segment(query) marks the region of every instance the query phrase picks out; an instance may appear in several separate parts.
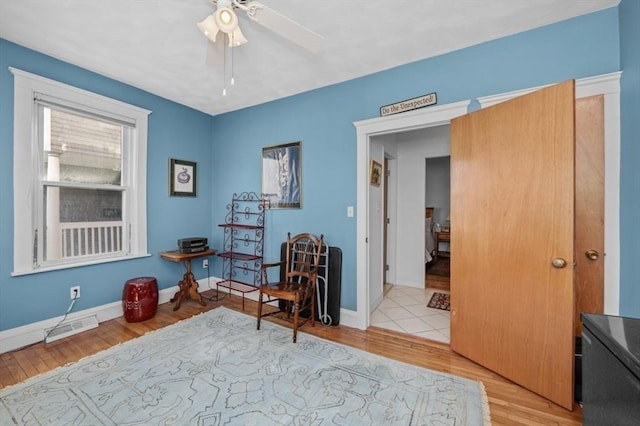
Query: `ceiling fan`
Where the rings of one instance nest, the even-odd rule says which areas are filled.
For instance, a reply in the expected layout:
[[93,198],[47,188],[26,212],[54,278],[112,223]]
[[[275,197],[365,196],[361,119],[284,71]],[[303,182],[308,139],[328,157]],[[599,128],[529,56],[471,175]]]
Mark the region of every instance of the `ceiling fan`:
[[317,53],[323,48],[324,38],[283,15],[254,0],[210,0],[217,6],[216,11],[197,24],[198,28],[208,37],[210,41],[215,43],[218,33],[223,32],[228,37],[228,47],[235,47],[240,46],[248,42],[242,33],[235,10],[242,10],[253,21],[306,49],[313,53]]

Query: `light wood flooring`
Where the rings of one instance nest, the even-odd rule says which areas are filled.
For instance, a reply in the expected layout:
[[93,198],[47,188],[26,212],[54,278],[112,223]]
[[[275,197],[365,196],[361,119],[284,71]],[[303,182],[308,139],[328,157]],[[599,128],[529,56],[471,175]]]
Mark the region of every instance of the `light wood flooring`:
[[[579,406],[572,413],[528,391],[452,352],[447,345],[408,335],[373,327],[365,331],[342,326],[324,327],[317,323],[313,329],[308,322],[301,331],[380,355],[433,370],[482,381],[485,386],[490,406],[493,425],[580,425],[582,411]],[[154,318],[141,323],[127,323],[122,317],[101,323],[98,328],[48,344],[38,343],[16,351],[0,354],[0,389],[106,349],[149,332],[222,305],[235,310],[241,310],[241,298],[229,296],[219,302],[207,302],[207,306],[203,307],[190,300],[183,304],[179,310],[174,312],[170,303],[160,305]],[[245,300],[245,313],[255,316],[256,302]],[[215,293],[210,290],[202,293],[207,298]]]

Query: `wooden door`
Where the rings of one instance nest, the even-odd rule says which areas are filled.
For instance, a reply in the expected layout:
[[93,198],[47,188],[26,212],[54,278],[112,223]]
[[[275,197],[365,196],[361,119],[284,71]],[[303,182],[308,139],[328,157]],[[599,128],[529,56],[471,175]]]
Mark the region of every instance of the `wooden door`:
[[576,192],[575,196],[576,224],[575,242],[576,258],[575,294],[576,298],[575,321],[575,336],[581,336],[580,314],[584,312],[602,314],[604,310],[604,97],[599,95],[576,100]]
[[[451,348],[460,354],[568,409],[573,409],[574,233],[574,81],[569,81],[454,119],[451,124],[451,200],[452,252],[457,253],[451,260]],[[565,267],[552,267],[553,260],[567,262]]]

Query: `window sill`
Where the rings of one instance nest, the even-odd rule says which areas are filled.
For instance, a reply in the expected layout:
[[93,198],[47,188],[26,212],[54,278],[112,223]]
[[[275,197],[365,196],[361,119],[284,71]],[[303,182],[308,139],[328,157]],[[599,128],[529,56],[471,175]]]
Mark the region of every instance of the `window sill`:
[[13,277],[61,270],[94,265],[115,262],[137,259],[153,256],[147,252],[146,254],[139,254],[121,257],[105,259],[99,259],[71,264],[64,264],[40,268],[24,271],[12,272],[11,275]]

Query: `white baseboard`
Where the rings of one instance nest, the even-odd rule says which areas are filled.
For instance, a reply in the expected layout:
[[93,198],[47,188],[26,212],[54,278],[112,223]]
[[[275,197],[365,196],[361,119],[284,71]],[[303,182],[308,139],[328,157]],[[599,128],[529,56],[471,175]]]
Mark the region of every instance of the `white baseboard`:
[[[0,331],[0,353],[12,351],[44,340],[46,330],[56,326],[65,316],[60,316],[44,320],[11,329]],[[65,320],[65,324],[90,316],[96,316],[98,323],[123,316],[122,301],[114,302],[80,311],[70,313]],[[340,313],[340,325],[363,329],[358,320],[357,312],[341,308]],[[159,304],[168,303],[179,289],[178,285],[159,290]],[[198,280],[199,288],[201,292],[211,289],[215,289],[219,278],[212,277]],[[256,301],[258,300],[258,291],[244,294],[245,298]],[[231,294],[242,297],[242,293],[232,290]],[[228,288],[223,291],[229,293]]]
[[96,315],[86,316],[75,321],[66,321],[57,326],[44,330],[45,338],[45,343],[49,343],[98,327],[99,325]]
[[[64,316],[57,317],[33,323],[7,330],[0,331],[0,353],[12,351],[44,340],[45,334],[44,330],[50,329],[60,323]],[[123,316],[122,301],[118,301],[80,311],[70,313],[65,320],[64,324],[70,323],[89,316],[96,316],[98,323]],[[164,289],[159,291],[159,303],[165,303],[169,301],[179,289],[177,285],[170,288]]]

